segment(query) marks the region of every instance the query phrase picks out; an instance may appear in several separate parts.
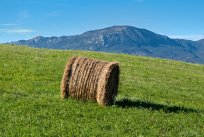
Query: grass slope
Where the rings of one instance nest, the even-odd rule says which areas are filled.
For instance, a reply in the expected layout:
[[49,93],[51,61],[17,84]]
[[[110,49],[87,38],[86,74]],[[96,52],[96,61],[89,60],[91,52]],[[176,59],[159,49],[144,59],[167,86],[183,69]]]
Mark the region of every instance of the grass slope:
[[[204,136],[204,70],[204,65],[189,64],[180,62],[119,54],[100,53],[83,51],[65,51],[42,49],[36,49],[22,46],[0,45],[0,125],[0,136],[80,136]],[[121,67],[119,93],[115,105],[108,107],[101,107],[91,101],[89,102],[76,101],[72,99],[60,100],[60,85],[61,79],[67,58],[74,56],[82,56],[109,61],[118,61]]]

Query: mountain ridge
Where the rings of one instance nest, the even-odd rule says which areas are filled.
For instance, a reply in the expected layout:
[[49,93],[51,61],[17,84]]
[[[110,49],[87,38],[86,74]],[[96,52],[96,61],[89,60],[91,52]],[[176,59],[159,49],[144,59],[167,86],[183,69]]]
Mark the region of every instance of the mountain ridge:
[[101,51],[106,52],[121,53],[137,55],[146,56],[157,57],[161,58],[177,60],[194,63],[199,63],[204,64],[204,39],[196,41],[187,40],[183,39],[173,39],[167,36],[158,34],[148,30],[125,25],[126,26],[113,26],[101,29],[95,30],[91,30],[78,35],[68,36],[61,36],[57,37],[55,36],[49,37],[37,36],[31,39],[27,40],[22,40],[10,43],[14,44],[19,45],[26,45],[39,48],[46,48],[61,49],[82,50]]

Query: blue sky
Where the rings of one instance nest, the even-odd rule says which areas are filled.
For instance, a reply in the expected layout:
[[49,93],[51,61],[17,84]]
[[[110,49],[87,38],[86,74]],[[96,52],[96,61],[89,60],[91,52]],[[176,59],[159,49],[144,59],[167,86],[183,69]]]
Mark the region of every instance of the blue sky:
[[204,38],[204,0],[0,0],[0,43],[3,42],[14,41],[22,39],[28,39],[38,35],[47,36],[76,35],[85,32],[85,31],[103,28],[115,25],[128,25],[147,29],[157,33],[173,37],[183,38],[196,40]]

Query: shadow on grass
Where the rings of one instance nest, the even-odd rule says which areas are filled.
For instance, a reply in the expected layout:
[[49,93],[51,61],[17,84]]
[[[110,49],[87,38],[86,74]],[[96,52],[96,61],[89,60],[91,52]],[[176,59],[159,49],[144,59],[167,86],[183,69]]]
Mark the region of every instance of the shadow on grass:
[[186,108],[181,106],[171,106],[160,104],[155,103],[147,101],[135,100],[125,99],[121,99],[123,100],[119,100],[115,102],[115,105],[119,107],[126,108],[144,108],[152,110],[161,110],[168,113],[178,113],[182,112],[187,113],[193,112],[198,113],[203,111],[194,109],[190,108]]

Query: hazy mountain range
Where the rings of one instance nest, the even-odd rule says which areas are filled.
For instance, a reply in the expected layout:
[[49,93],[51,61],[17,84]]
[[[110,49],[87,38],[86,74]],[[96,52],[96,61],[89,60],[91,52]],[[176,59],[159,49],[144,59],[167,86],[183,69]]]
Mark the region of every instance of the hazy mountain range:
[[160,35],[145,29],[142,29],[130,26],[112,26],[114,27],[103,28],[105,29],[94,30],[83,33],[79,35],[70,36],[50,37],[46,37],[38,36],[28,40],[22,40],[10,43],[20,45],[26,45],[34,47],[43,48],[62,49],[83,50],[102,51],[107,52],[122,53],[138,55],[156,57],[170,59],[178,60],[195,63],[200,63],[204,64],[204,39],[198,41],[194,41],[181,39],[172,39],[164,35]]

